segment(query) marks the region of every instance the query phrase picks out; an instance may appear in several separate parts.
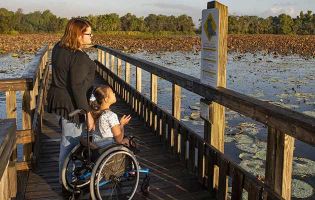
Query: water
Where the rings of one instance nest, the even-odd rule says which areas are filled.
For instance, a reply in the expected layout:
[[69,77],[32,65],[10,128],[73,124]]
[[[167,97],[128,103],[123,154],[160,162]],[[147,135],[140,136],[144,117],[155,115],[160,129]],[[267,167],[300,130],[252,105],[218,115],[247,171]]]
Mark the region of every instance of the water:
[[[259,99],[292,109],[315,117],[315,59],[304,59],[297,56],[278,56],[258,54],[242,54],[232,53],[228,55],[227,74],[227,88],[246,94]],[[267,128],[263,125],[228,109],[226,111],[226,120],[225,153],[232,159],[248,171],[255,175],[264,176],[267,139]],[[298,198],[313,198],[315,183],[315,148],[296,140],[294,155],[293,172],[293,197]],[[200,53],[184,52],[168,52],[154,53],[140,52],[133,55],[181,72],[199,78],[200,74]],[[203,122],[199,117],[199,104],[200,96],[192,93],[182,88],[181,121],[193,128],[199,135],[203,137]],[[162,79],[158,79],[158,105],[171,113],[171,83]],[[149,73],[142,71],[142,93],[149,97],[150,89],[150,82]],[[18,75],[26,72],[17,68],[12,75],[9,68],[4,74],[4,77],[9,76]],[[131,66],[131,84],[135,87],[135,66]],[[3,109],[3,104],[4,96],[0,94],[0,109]],[[17,62],[20,62],[19,58],[10,58],[15,61],[10,66],[16,66]],[[92,59],[96,59],[96,53],[89,53]],[[4,61],[1,57],[0,64]]]

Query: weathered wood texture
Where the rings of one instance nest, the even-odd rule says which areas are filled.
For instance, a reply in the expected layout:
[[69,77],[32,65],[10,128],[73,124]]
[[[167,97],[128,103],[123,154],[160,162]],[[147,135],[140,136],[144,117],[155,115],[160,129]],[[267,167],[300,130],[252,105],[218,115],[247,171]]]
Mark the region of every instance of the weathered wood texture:
[[16,124],[15,119],[1,119],[0,122],[0,178],[0,194],[3,198],[4,199],[8,199],[12,197],[16,197],[17,185],[16,181],[17,182],[15,162],[15,158],[12,159],[12,154],[16,148]]
[[[137,157],[142,167],[150,169],[151,181],[150,197],[143,196],[139,189],[133,199],[212,199],[210,193],[204,190],[198,182],[198,179],[189,173],[181,162],[169,153],[157,136],[138,119],[137,115],[132,114],[132,119],[129,125],[125,126],[125,133],[137,136],[140,140],[139,146],[140,151]],[[45,112],[41,140],[39,163],[37,171],[30,171],[30,173],[26,190],[25,199],[62,199],[62,195],[60,186],[58,182],[58,160],[60,137],[60,130],[56,117]],[[118,102],[111,109],[121,117],[124,113],[131,113],[130,107],[118,98]],[[97,83],[104,83],[100,79]]]
[[31,135],[35,138],[34,141],[33,155],[32,160],[33,166],[35,169],[37,165],[39,161],[38,162],[39,153],[40,137],[42,125],[42,120],[44,112],[44,105],[46,101],[46,97],[49,77],[49,68],[50,67],[46,66],[43,76],[40,86],[39,90],[39,94],[38,94],[36,107],[34,113],[33,121],[32,126],[33,135]]

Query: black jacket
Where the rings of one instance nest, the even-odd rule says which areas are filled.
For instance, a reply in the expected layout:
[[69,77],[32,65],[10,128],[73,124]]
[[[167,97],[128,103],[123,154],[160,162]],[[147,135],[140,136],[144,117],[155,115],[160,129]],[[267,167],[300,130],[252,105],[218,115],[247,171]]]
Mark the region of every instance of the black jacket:
[[58,42],[54,47],[52,51],[52,82],[48,93],[47,100],[47,112],[54,113],[74,122],[79,123],[79,117],[72,118],[74,119],[69,119],[68,114],[74,110],[79,108],[87,110],[91,110],[88,103],[88,91],[92,88],[95,76],[96,65],[89,57],[85,52],[78,50],[75,51],[61,47],[60,47]]

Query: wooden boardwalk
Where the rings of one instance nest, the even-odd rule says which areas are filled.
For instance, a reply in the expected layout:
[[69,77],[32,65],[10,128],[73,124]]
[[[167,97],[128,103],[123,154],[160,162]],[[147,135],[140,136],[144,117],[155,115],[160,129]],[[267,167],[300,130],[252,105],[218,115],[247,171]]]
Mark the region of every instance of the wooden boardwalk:
[[[141,167],[150,169],[151,184],[150,189],[150,195],[146,197],[141,194],[139,186],[134,199],[211,199],[211,194],[203,188],[198,182],[197,177],[190,174],[180,162],[180,161],[167,152],[166,148],[157,136],[152,133],[149,128],[145,127],[144,123],[138,119],[136,115],[132,115],[132,119],[129,125],[125,127],[126,134],[131,134],[139,137],[141,141],[139,147],[140,151],[137,155]],[[30,171],[25,194],[25,199],[63,199],[63,197],[58,179],[58,162],[60,135],[61,131],[55,116],[45,112],[43,122],[39,162],[38,171]],[[128,106],[120,100],[111,108],[120,117],[124,114],[128,114],[132,113]]]

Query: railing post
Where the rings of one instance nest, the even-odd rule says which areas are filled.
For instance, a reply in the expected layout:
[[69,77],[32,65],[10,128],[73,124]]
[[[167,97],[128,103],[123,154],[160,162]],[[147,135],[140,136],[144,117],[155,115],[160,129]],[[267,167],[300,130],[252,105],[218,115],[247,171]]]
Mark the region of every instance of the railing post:
[[[158,80],[156,75],[151,73],[151,80],[150,95],[151,101],[156,104],[157,104],[158,96]],[[158,130],[157,129],[157,116],[156,112],[153,118],[153,113],[151,112],[149,113],[150,117],[150,123],[149,121],[150,126],[153,126],[154,124],[154,131]]]
[[273,128],[269,127],[268,132],[267,152],[266,159],[265,176],[266,184],[270,186],[274,191],[280,195],[285,199],[291,199],[291,191],[292,171],[292,167],[294,144],[294,138]]
[[[104,52],[100,49],[97,49],[98,53],[97,59],[101,64],[102,62],[102,52]],[[98,72],[99,72],[99,68],[97,65],[96,70]]]
[[[140,94],[142,90],[142,69],[140,67],[136,67],[136,89]],[[140,107],[139,103],[140,105],[139,99],[136,99],[135,97],[135,110],[137,114],[140,110]]]
[[115,56],[113,55],[111,55],[111,61],[110,68],[113,73],[114,73],[115,61]]
[[[207,9],[217,9],[219,14],[218,19],[219,23],[215,25],[218,26],[216,30],[217,35],[217,49],[215,49],[215,52],[211,52],[207,53],[212,56],[217,55],[216,66],[217,66],[215,78],[216,80],[214,87],[226,87],[226,74],[227,52],[227,39],[228,17],[228,10],[226,6],[216,1],[212,1],[207,3]],[[208,106],[209,112],[209,122],[205,121],[205,126],[204,130],[206,131],[204,136],[205,140],[220,151],[224,153],[224,141],[225,119],[225,107],[213,102]],[[218,167],[215,167],[214,172],[213,183],[210,187],[218,188],[219,184],[219,171]],[[211,66],[205,65],[206,68]]]
[[[8,184],[9,192],[8,196],[11,197],[9,198],[16,197],[17,187],[17,174],[16,169],[17,153],[16,142],[13,146],[12,152],[8,165],[8,172],[7,170],[8,176]],[[15,118],[16,120],[16,109],[17,111],[16,102],[16,91],[6,91],[6,118]]]
[[11,159],[13,158],[12,157],[11,151],[15,148],[16,144],[16,120],[11,119],[7,119],[3,120],[4,119],[0,120],[0,146],[1,150],[0,157],[1,162],[0,163],[0,199],[13,199],[16,197],[17,189],[17,183],[16,168],[15,161]]
[[117,58],[117,76],[121,78],[122,74],[122,63],[121,59]]
[[[31,91],[27,89],[28,90],[23,91],[22,94],[23,98],[22,107],[22,126],[23,130],[30,129],[31,129],[32,119],[32,112],[31,99],[34,97],[31,97]],[[32,144],[30,143],[23,145],[23,161],[29,161],[31,157],[32,148]]]
[[[117,58],[117,75],[120,79],[122,75],[122,63],[121,59]],[[118,90],[120,94],[121,87],[118,83],[117,86],[117,92]]]
[[[172,84],[172,115],[177,119],[180,121],[181,113],[181,87],[175,84]],[[170,144],[172,148],[174,145],[174,137],[178,137],[174,135],[174,130],[172,127],[171,132],[171,139]],[[175,149],[174,150],[177,154],[179,150],[180,149]],[[180,146],[181,145],[177,145],[177,148]]]
[[[126,62],[125,65],[125,82],[128,84],[130,84],[130,63]],[[130,99],[131,99],[130,95],[130,91],[126,90],[125,92],[126,98],[126,102],[129,103],[130,103]]]

